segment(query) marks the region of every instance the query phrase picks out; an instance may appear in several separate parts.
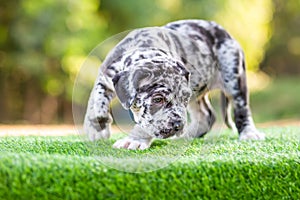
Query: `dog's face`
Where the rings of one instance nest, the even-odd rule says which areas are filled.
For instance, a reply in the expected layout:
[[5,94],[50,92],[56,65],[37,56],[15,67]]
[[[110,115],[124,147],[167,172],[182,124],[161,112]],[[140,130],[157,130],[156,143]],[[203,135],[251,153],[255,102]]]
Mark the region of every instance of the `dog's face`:
[[141,63],[137,64],[134,71],[124,71],[116,75],[113,80],[116,92],[123,106],[127,109],[131,109],[136,123],[137,123],[148,132],[151,136],[159,138],[166,138],[175,135],[180,135],[182,132],[187,120],[186,108],[192,93],[189,87],[189,73],[179,62],[155,63],[151,63],[147,62],[140,66]]

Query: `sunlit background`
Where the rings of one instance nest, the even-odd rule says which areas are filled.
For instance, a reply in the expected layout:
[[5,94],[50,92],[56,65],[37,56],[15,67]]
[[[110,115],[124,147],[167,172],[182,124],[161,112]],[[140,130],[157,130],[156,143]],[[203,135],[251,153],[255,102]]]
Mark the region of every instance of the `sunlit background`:
[[[248,70],[248,80],[251,91],[251,106],[253,110],[254,117],[257,122],[266,122],[276,120],[300,120],[300,1],[294,0],[285,1],[279,0],[222,0],[145,0],[141,1],[131,0],[12,0],[0,0],[0,89],[1,93],[0,104],[0,123],[72,123],[72,95],[74,80],[88,54],[101,42],[113,35],[131,29],[148,26],[159,26],[171,21],[191,18],[213,20],[225,27],[241,44],[245,52]],[[92,85],[94,80],[90,80],[88,84]]]

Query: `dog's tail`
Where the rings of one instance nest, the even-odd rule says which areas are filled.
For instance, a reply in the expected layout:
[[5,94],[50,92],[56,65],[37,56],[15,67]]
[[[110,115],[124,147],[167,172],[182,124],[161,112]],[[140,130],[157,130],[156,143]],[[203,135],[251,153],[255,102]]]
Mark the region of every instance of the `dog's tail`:
[[231,114],[231,105],[230,100],[222,91],[221,94],[221,106],[222,116],[225,123],[227,127],[231,129],[236,132],[236,127],[232,119]]

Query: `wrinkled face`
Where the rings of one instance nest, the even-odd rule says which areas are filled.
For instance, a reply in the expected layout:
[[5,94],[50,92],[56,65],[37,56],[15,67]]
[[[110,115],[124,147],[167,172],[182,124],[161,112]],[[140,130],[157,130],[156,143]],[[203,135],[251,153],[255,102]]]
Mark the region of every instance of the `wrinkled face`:
[[153,63],[137,63],[130,70],[121,72],[114,77],[113,81],[117,95],[124,108],[132,110],[135,122],[138,124],[153,137],[162,138],[167,138],[174,135],[180,135],[182,132],[187,120],[187,115],[186,108],[192,93],[191,89],[189,87],[189,72],[185,69],[183,65],[176,61],[170,61],[156,62],[153,59]]
[[180,135],[182,132],[187,120],[186,108],[191,94],[189,87],[184,87],[185,84],[181,83],[180,90],[181,91],[177,91],[178,88],[169,88],[165,86],[155,85],[150,85],[151,90],[149,92],[143,92],[137,95],[136,100],[130,108],[134,116],[135,121],[143,128],[149,132],[153,137],[162,138],[167,138],[174,135]]
[[188,76],[184,76],[179,71],[175,70],[174,71],[170,70],[156,70],[160,73],[154,72],[155,75],[145,81],[141,81],[137,89],[137,93],[130,107],[134,117],[135,122],[139,124],[143,128],[149,132],[153,137],[162,138],[167,138],[174,135],[180,135],[182,132],[187,120],[187,113],[186,109],[191,95],[191,90],[189,87]]

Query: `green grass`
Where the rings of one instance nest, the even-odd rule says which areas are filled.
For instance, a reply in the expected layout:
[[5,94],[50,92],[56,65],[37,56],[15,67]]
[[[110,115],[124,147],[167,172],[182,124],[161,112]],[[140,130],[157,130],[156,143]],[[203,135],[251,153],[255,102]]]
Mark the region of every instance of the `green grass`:
[[[73,136],[59,137],[0,137],[0,199],[297,199],[300,192],[300,127],[290,127],[288,128],[274,128],[262,129],[267,135],[266,141],[239,142],[236,135],[227,130],[211,133],[203,139],[197,139],[191,142],[187,141],[177,141],[178,147],[168,140],[156,141],[149,150],[139,151],[113,150],[110,146],[120,135],[116,136],[111,140],[94,144],[86,142],[82,138]],[[129,171],[151,171],[147,173],[131,173],[115,170],[110,166]],[[150,169],[145,167],[151,165]],[[167,163],[171,165],[163,166]]]

